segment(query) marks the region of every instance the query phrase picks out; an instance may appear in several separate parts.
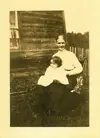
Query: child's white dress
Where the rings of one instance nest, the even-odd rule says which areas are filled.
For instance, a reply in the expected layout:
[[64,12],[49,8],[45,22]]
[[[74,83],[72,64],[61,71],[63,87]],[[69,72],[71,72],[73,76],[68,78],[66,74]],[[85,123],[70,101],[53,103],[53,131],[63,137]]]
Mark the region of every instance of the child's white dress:
[[38,81],[38,85],[47,86],[49,85],[55,80],[59,81],[60,83],[65,85],[69,84],[68,80],[66,76],[66,72],[62,66],[57,68],[53,68],[50,66],[49,66],[46,71],[45,74],[46,75],[41,76]]

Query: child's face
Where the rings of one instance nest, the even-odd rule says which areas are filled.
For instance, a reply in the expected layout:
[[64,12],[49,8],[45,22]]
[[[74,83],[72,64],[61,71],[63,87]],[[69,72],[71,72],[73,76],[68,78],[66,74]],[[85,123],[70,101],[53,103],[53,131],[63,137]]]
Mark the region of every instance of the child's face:
[[52,68],[57,68],[58,66],[51,58],[50,65]]

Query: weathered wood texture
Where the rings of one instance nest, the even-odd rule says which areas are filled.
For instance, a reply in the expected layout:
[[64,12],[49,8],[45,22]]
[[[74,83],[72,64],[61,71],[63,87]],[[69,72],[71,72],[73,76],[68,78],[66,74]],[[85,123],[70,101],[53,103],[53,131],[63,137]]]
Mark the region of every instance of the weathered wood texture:
[[79,59],[81,58],[84,59],[82,58],[87,57],[88,59],[89,55],[89,49],[88,48],[84,48],[72,46],[69,46],[68,49],[70,51],[74,53],[75,53],[75,54]]
[[64,15],[63,11],[18,11],[18,12],[19,30],[21,46],[20,47],[21,50],[27,50],[44,49],[54,49],[56,46],[56,39],[59,34],[66,34],[65,25]]

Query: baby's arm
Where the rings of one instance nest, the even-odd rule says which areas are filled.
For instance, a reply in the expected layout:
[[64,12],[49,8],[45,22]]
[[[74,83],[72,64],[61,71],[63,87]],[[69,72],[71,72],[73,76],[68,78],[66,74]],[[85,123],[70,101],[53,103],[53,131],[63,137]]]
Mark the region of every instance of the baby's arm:
[[51,84],[53,81],[52,77],[49,66],[46,70],[45,75],[41,76],[38,81],[38,84],[43,86],[47,86]]

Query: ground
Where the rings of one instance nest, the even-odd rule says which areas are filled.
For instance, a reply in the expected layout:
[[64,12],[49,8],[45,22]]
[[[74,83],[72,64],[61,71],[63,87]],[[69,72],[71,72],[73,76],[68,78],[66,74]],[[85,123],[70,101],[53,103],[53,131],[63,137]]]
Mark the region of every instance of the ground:
[[[46,68],[48,65],[49,57],[44,58],[38,57],[34,58],[30,58],[22,57],[24,58],[11,59],[10,66],[10,93],[11,91],[10,98],[10,110],[11,108],[10,115],[11,119],[10,124],[12,126],[21,126],[25,127],[30,126],[55,126],[61,127],[59,126],[74,127],[78,127],[89,126],[89,105],[88,96],[89,94],[88,85],[85,84],[82,89],[81,94],[83,94],[85,97],[85,101],[82,103],[75,109],[71,111],[70,111],[63,116],[45,116],[44,119],[45,120],[44,122],[42,117],[35,118],[33,115],[34,110],[33,106],[34,100],[34,89],[36,85],[38,78],[44,73]],[[89,78],[84,78],[87,79]]]

